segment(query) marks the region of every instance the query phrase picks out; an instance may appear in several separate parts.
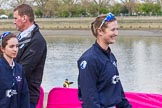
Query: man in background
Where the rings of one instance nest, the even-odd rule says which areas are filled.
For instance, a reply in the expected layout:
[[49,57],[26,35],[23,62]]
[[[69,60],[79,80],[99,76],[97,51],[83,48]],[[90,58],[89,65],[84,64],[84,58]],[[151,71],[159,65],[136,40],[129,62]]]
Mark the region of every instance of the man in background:
[[37,103],[39,99],[40,93],[40,87],[42,80],[45,62],[47,51],[46,41],[45,40],[39,30],[39,28],[37,24],[35,23],[34,18],[34,13],[32,7],[26,4],[22,4],[18,6],[13,10],[14,22],[12,22],[16,25],[16,29],[20,32],[18,36],[17,36],[19,43],[19,49],[18,54],[16,60],[18,63],[22,64],[25,72],[25,74],[28,84],[30,96],[30,108],[36,108]]

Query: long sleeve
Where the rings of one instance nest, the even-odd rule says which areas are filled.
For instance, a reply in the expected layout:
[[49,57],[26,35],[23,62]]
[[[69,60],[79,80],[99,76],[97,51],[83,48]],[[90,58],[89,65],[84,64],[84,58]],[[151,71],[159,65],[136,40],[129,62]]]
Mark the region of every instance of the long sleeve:
[[132,106],[128,101],[125,96],[123,88],[121,92],[123,93],[121,93],[122,95],[122,100],[118,105],[117,103],[117,108],[132,108]]
[[29,92],[26,79],[23,73],[23,80],[21,92],[21,95],[20,100],[21,98],[20,103],[20,108],[30,108],[29,94]]
[[91,59],[92,60],[88,59],[84,58],[86,59],[82,59],[82,61],[78,61],[79,74],[78,81],[79,83],[78,84],[80,88],[79,88],[81,92],[81,97],[84,103],[83,102],[84,108],[100,108],[100,104],[98,91],[96,86],[97,80],[97,67],[95,63],[95,60]]

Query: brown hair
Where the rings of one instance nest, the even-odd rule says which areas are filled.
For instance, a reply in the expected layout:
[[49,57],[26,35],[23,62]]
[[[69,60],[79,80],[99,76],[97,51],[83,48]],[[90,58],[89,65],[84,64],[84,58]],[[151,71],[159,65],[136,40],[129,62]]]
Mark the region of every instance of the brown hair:
[[9,31],[9,35],[8,33],[5,37],[1,38],[0,52],[0,57],[4,56],[3,55],[3,51],[2,53],[1,48],[5,48],[8,43],[8,39],[9,40],[12,38],[16,38],[16,35],[10,32]]
[[[105,18],[105,17],[108,15],[104,14],[99,16],[91,23],[91,29],[92,33],[96,38],[98,34],[97,31],[97,30],[100,26],[102,22]],[[102,25],[101,30],[103,30],[103,31],[107,28],[107,24],[110,22],[112,22],[116,20],[116,18],[114,18],[114,19],[108,22],[106,22]]]
[[34,13],[32,7],[27,4],[22,4],[20,5],[15,8],[14,7],[14,12],[17,11],[19,12],[17,13],[21,16],[26,15],[29,17],[29,21],[32,22],[34,22]]

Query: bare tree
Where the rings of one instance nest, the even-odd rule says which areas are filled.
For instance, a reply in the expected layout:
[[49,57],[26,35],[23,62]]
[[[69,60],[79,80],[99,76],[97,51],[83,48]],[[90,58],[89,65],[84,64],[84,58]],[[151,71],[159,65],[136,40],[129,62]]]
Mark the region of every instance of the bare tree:
[[44,15],[50,17],[54,16],[52,17],[56,16],[57,16],[59,10],[60,4],[60,0],[48,0],[48,2],[47,2],[45,7],[44,10],[45,11]]
[[93,0],[94,2],[97,6],[97,10],[99,12],[97,12],[99,16],[100,12],[100,8],[104,6],[108,6],[111,1],[112,0]]
[[0,7],[1,9],[1,4],[5,1],[1,0],[0,0]]
[[160,4],[161,10],[162,12],[162,0],[157,0],[157,3]]
[[[7,2],[9,6],[14,7],[16,7],[18,5],[26,3],[26,4],[33,5],[34,0],[8,0]],[[5,0],[5,1],[6,1],[7,0]]]
[[4,0],[0,0],[0,8],[3,8],[6,3],[7,6],[8,2],[9,1]]
[[136,2],[133,0],[120,0],[128,10],[129,15],[132,14],[133,7],[134,9],[136,5]]
[[34,0],[34,2],[35,2],[37,6],[42,7],[44,7],[49,0]]
[[147,3],[154,3],[155,2],[160,5],[161,9],[162,12],[162,0],[143,0]]
[[49,0],[34,0],[34,5],[35,3],[36,7],[40,9],[43,14],[44,17],[46,12],[45,10],[46,6],[46,5]]
[[155,0],[142,0],[147,3],[151,3],[155,2]]
[[22,4],[26,2],[26,0],[16,0],[18,4]]
[[5,2],[7,0],[0,0],[0,7],[1,5],[1,4]]
[[69,12],[69,17],[73,16],[72,15],[72,11],[75,4],[77,4],[78,0],[62,0],[64,8],[67,8],[68,14]]
[[85,10],[87,15],[88,12],[88,9],[90,5],[91,1],[92,0],[81,0],[81,5]]

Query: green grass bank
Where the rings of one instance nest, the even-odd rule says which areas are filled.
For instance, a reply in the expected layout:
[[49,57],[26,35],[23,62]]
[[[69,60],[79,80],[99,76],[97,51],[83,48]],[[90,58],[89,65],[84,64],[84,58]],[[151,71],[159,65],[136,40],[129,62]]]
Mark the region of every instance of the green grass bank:
[[[88,18],[81,17],[77,18],[36,18],[35,20],[39,25],[42,30],[53,30],[66,29],[64,30],[71,29],[90,29],[90,26],[91,22],[96,18]],[[150,29],[150,30],[154,29],[161,30],[162,28],[162,17],[154,16],[155,17],[144,16],[126,17],[124,17],[120,16],[122,17],[117,17],[119,26],[119,29],[134,30],[146,30]],[[0,19],[0,30],[15,30],[15,25],[13,23],[13,19]]]

